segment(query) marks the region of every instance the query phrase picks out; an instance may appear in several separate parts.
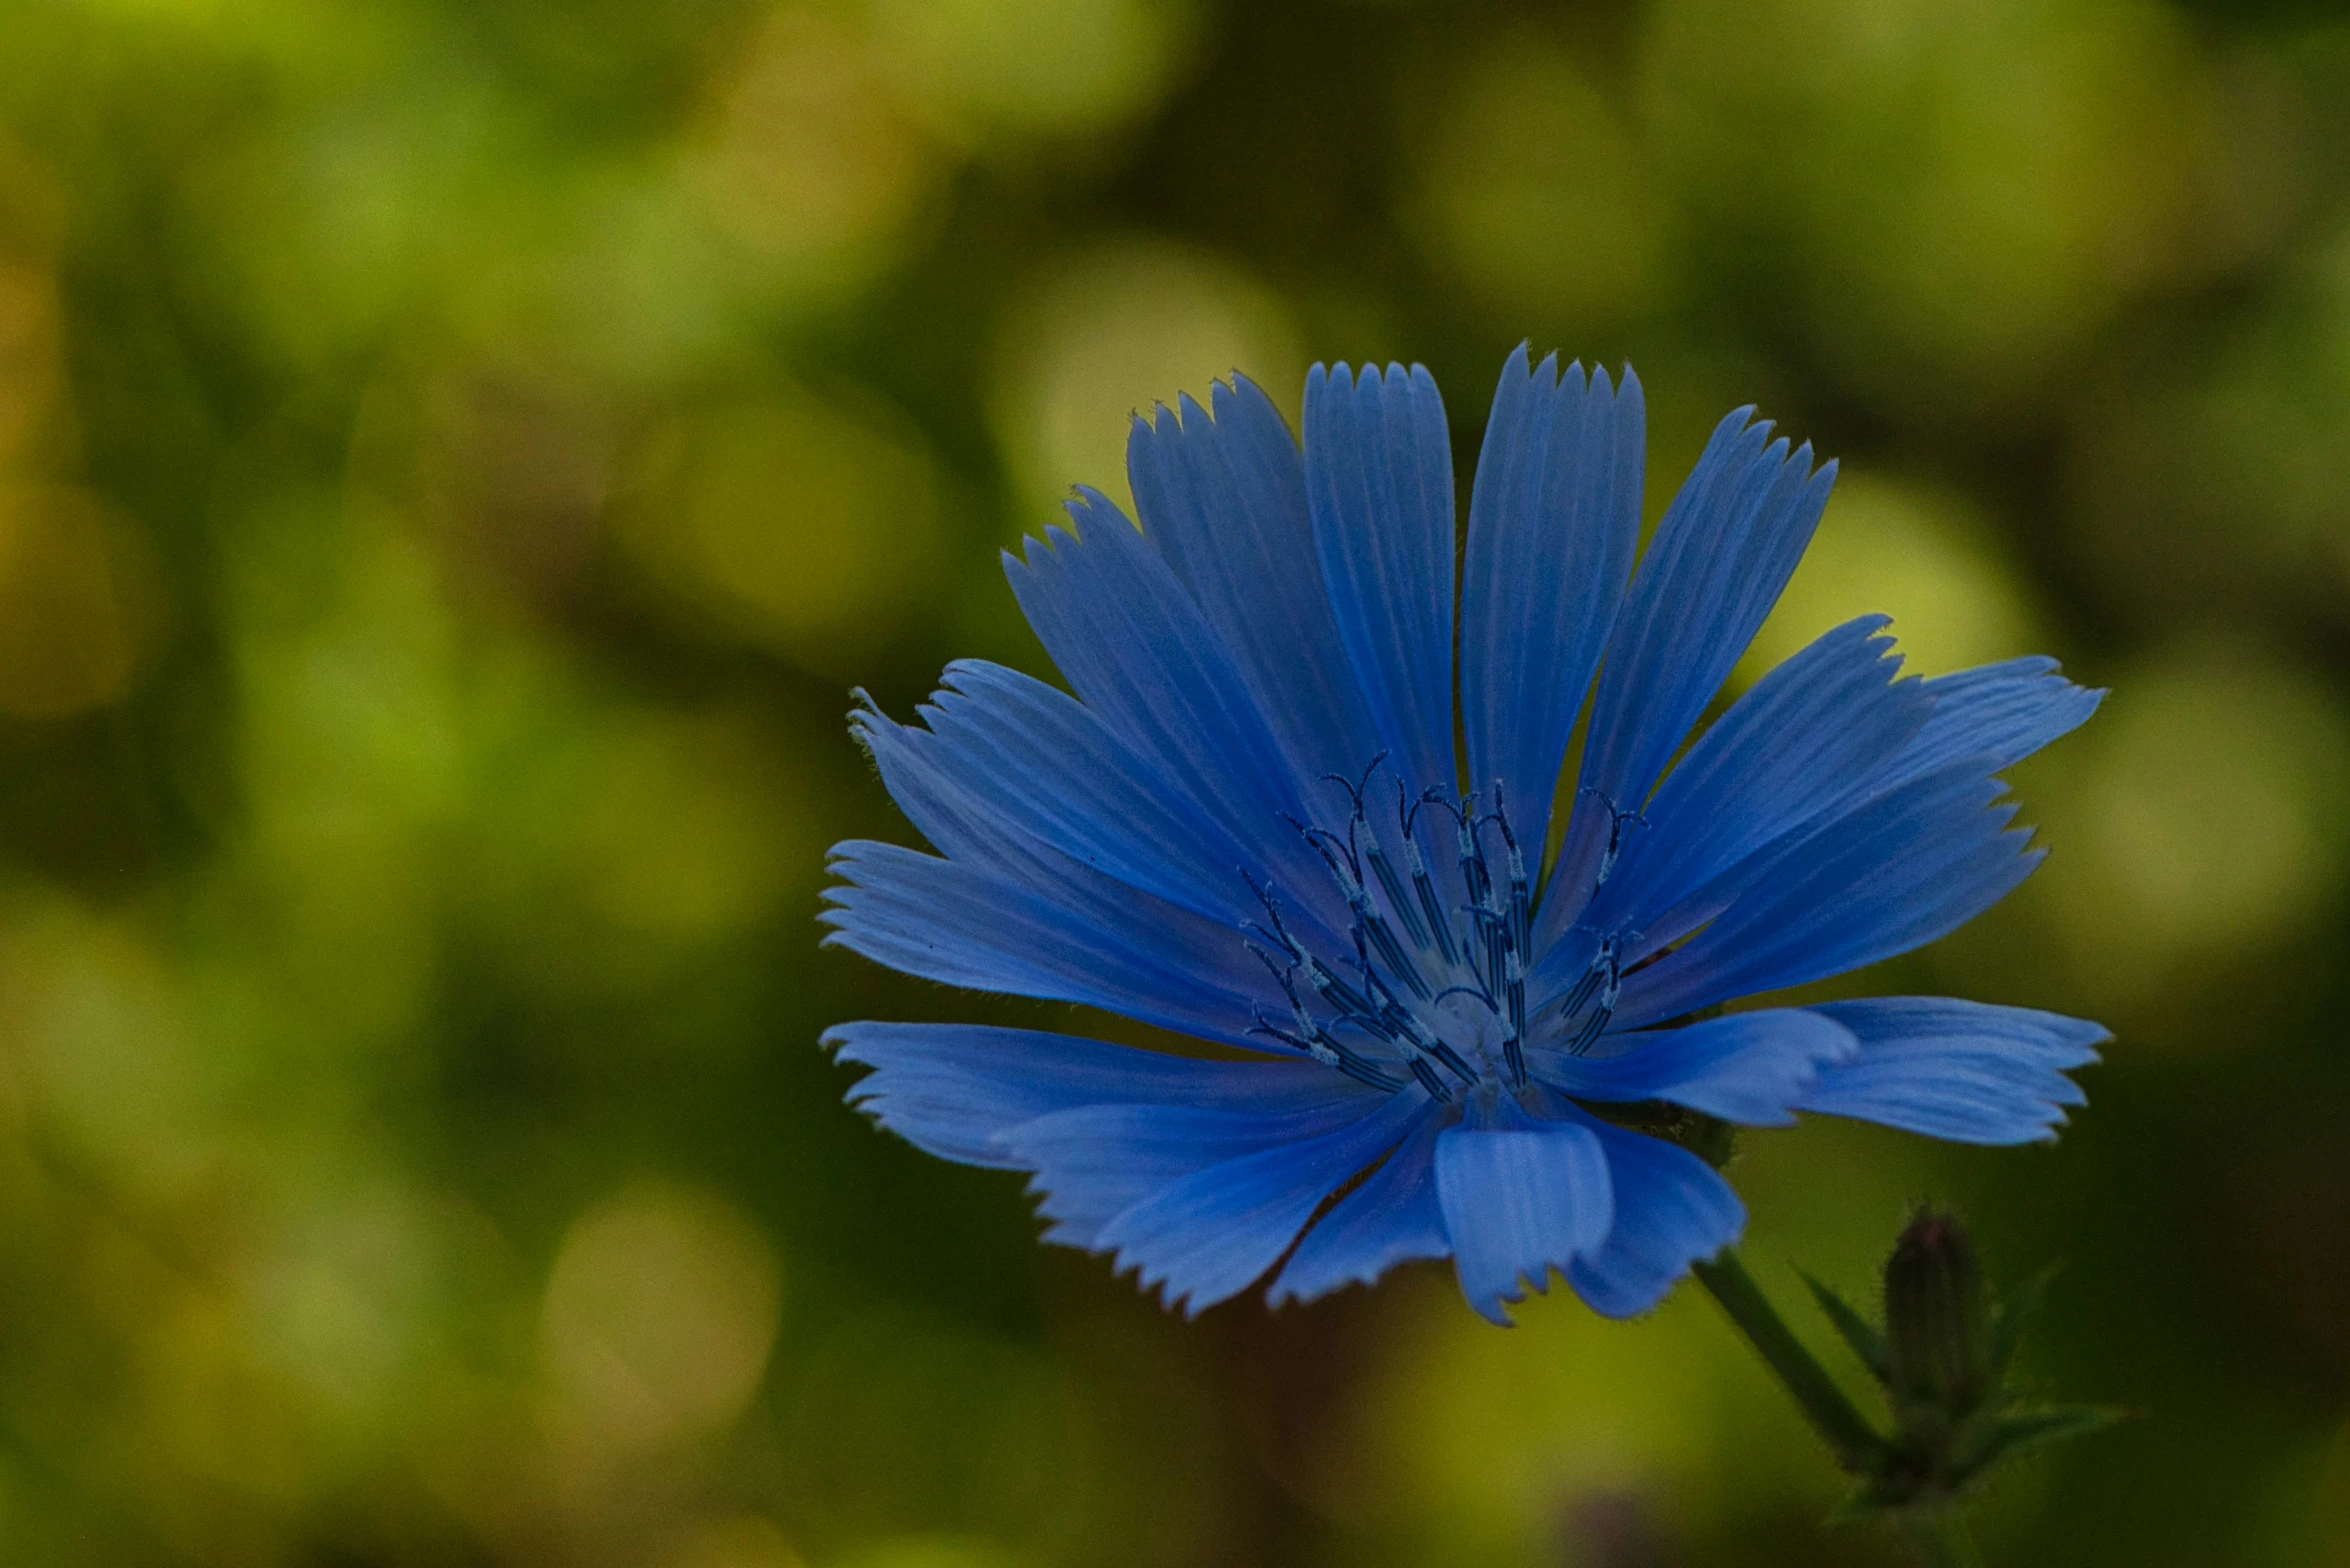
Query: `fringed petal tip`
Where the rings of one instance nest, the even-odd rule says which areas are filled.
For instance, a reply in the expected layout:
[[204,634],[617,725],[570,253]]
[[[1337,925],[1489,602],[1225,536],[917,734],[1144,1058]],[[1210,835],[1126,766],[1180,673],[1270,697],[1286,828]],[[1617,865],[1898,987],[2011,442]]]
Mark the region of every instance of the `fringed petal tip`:
[[1862,1047],[1852,1059],[1828,1069],[1799,1105],[1804,1110],[1864,1119],[1950,1141],[2002,1145],[2053,1141],[2068,1119],[2066,1109],[2087,1103],[2085,1092],[2067,1074],[2100,1060],[2096,1046],[2112,1038],[2101,1024],[2036,1010],[1937,998],[1895,997],[1824,1004],[1815,1009],[1853,1030]]

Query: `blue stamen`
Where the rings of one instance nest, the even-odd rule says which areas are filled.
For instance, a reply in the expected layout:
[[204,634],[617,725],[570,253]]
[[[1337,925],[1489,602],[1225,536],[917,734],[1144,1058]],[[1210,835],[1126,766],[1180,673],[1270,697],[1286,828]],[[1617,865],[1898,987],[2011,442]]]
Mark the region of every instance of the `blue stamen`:
[[1504,990],[1512,1038],[1522,1039],[1526,1029],[1526,995],[1524,967],[1518,955],[1514,951],[1507,956]]
[[[1592,1013],[1569,1046],[1570,1055],[1584,1055],[1610,1022],[1620,996],[1620,976],[1615,945],[1612,940],[1603,946],[1592,971],[1585,976],[1586,981],[1597,981],[1598,1000]],[[1578,991],[1586,989],[1579,984]]]
[[1510,934],[1516,950],[1523,956],[1531,950],[1531,902],[1530,877],[1517,839],[1508,820],[1502,784],[1497,780],[1494,785],[1495,811],[1491,818],[1502,835],[1507,851],[1507,868],[1510,896]]
[[1451,1093],[1424,1058],[1414,1058],[1410,1065],[1414,1075],[1433,1098],[1441,1102],[1450,1102]]
[[1403,923],[1415,946],[1426,947],[1429,943],[1429,937],[1412,902],[1407,898],[1400,879],[1385,853],[1374,842],[1364,855],[1379,883],[1388,905]]
[[1458,952],[1431,874],[1416,839],[1410,836],[1410,826],[1407,821],[1405,844],[1409,868],[1418,902],[1444,962],[1449,966],[1458,963]]
[[1365,895],[1355,906],[1358,936],[1379,950],[1380,956],[1416,998],[1425,1001],[1430,997],[1429,987],[1409,955],[1400,945],[1385,919],[1377,913]]

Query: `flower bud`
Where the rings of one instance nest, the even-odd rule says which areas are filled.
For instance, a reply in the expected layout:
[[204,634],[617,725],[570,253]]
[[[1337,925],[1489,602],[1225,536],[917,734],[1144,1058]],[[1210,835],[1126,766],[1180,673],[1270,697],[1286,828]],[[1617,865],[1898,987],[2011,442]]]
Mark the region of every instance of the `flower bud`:
[[1930,1407],[1954,1424],[1967,1418],[1992,1392],[1995,1383],[1987,1296],[1973,1245],[1954,1217],[1921,1208],[1901,1235],[1885,1267],[1887,1381],[1896,1407]]

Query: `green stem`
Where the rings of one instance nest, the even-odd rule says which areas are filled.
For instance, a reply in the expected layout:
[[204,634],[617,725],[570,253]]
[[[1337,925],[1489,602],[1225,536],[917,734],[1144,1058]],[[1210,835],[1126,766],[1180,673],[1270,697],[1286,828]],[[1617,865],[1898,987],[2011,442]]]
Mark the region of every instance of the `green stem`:
[[[1726,1247],[1716,1258],[1695,1264],[1694,1272],[1780,1380],[1843,1469],[1857,1476],[1874,1475],[1886,1454],[1886,1443],[1780,1317],[1747,1270],[1735,1249]],[[1933,1561],[1968,1562],[1966,1558],[1939,1558]]]
[[1953,1508],[1942,1508],[1907,1512],[1899,1516],[1900,1533],[1916,1559],[1927,1568],[1984,1568],[1984,1560],[1961,1514]]

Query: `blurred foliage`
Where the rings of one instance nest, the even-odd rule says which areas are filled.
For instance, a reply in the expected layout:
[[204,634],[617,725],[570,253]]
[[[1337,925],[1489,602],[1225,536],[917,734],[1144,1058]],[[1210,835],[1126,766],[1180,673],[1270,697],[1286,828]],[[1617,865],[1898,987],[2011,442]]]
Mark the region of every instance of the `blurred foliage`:
[[1887,609],[1925,669],[2044,649],[2115,693],[2101,719],[2018,779],[2056,855],[2000,912],[1854,988],[1942,990],[2098,1014],[2121,1031],[2080,1125],[2055,1149],[1963,1151],[1828,1122],[1750,1140],[1738,1166],[1765,1284],[1793,1300],[1792,1261],[1861,1285],[1913,1197],[1959,1203],[2001,1270],[2072,1259],[2025,1370],[2149,1419],[2009,1481],[1984,1521],[1994,1560],[2350,1565],[2350,1060],[2340,1023],[2350,847],[2350,27],[2288,2],[2238,12],[2145,0],[1618,0],[1586,6],[1210,0],[587,0],[8,0],[0,13],[0,1554],[13,1564],[645,1564],[657,1568],[1054,1568],[1064,1565],[1886,1563],[1886,1540],[1817,1530],[1839,1482],[1709,1304],[1686,1293],[1628,1327],[1552,1298],[1495,1333],[1429,1268],[1306,1309],[1169,1320],[1093,1260],[1036,1248],[1018,1182],[932,1163],[860,1124],[814,1035],[844,1016],[1066,1015],[940,994],[813,947],[822,847],[842,835],[904,833],[843,733],[851,682],[902,714],[956,654],[1039,666],[992,559],[1080,479],[1120,494],[1124,415],[1240,366],[1290,409],[1311,359],[1422,358],[1451,394],[1464,474],[1499,362],[1517,339],[1641,371],[1652,405],[1654,508],[1723,410],[1751,400],[1846,465],[1820,537],[1745,674],[1851,613]]

